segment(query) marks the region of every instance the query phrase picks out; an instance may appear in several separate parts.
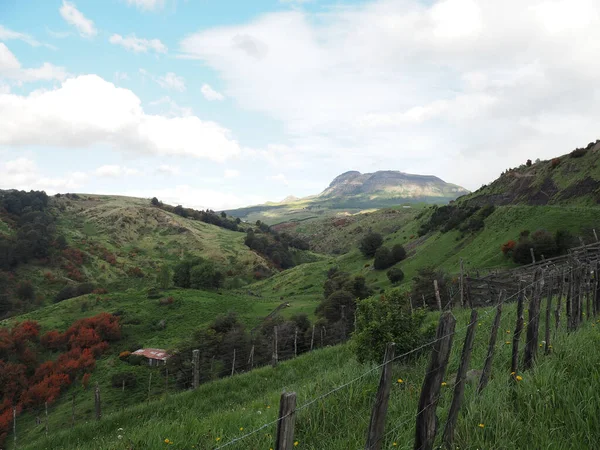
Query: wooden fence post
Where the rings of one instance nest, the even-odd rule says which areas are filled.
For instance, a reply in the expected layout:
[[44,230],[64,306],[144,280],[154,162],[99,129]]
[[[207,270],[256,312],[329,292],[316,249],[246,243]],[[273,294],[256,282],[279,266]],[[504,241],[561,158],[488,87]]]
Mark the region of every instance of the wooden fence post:
[[284,392],[281,396],[280,400],[279,417],[277,426],[277,430],[275,446],[275,450],[293,450],[294,446],[294,433],[295,417],[296,397],[296,393],[292,392],[288,393]]
[[98,382],[96,382],[95,387],[95,414],[96,420],[100,420],[102,415],[101,410],[101,403],[100,390]]
[[253,364],[254,350],[255,348],[254,343],[251,348],[250,354],[249,357],[248,365],[250,366],[250,370],[254,369],[253,368]]
[[71,423],[71,427],[72,429],[75,425],[75,394],[73,391],[72,396],[72,414]]
[[478,315],[477,311],[474,308],[471,312],[470,320],[462,350],[461,359],[457,373],[453,397],[443,435],[443,440],[447,448],[451,450],[454,437],[454,433],[456,424],[464,393],[465,380],[469,365],[473,346],[474,338]]
[[193,378],[193,383],[192,385],[193,389],[197,389],[199,385],[199,351],[200,350],[196,349],[192,351],[192,356]]
[[315,325],[313,323],[312,330],[311,338],[310,351],[312,351],[313,350],[314,342],[315,329]]
[[152,372],[149,375],[148,392],[148,397],[147,401],[148,403],[150,402],[151,392],[151,388]]
[[568,277],[565,302],[566,312],[567,330],[572,332],[572,327],[573,325],[572,320],[573,300],[573,296],[574,288],[573,290],[574,280],[574,267],[575,266],[571,265]]
[[536,262],[534,250],[531,246],[530,248],[530,252],[532,260],[532,263],[535,264],[536,264]]
[[499,328],[502,311],[502,307],[506,291],[502,290],[499,296],[499,301],[497,307],[488,345],[488,350],[482,371],[477,389],[477,394],[481,393],[483,389],[487,386],[491,372],[497,337],[498,328]]
[[460,258],[460,303],[461,307],[464,307],[464,273],[463,260],[464,259]]
[[600,313],[600,280],[599,276],[600,262],[596,260],[594,271],[594,301],[596,306],[595,311],[596,314]]
[[565,273],[563,269],[562,273],[560,270],[559,273],[560,278],[559,285],[557,303],[555,310],[555,333],[558,331],[560,324],[561,305],[565,284]]
[[551,318],[551,313],[552,301],[554,286],[554,276],[550,274],[547,290],[548,293],[547,298],[546,312],[545,323],[545,346],[544,351],[547,356],[550,352],[550,340]]
[[527,332],[527,341],[525,346],[524,361],[524,369],[530,369],[533,365],[537,354],[538,346],[539,318],[541,293],[543,285],[543,278],[540,270],[536,270],[534,277],[534,292],[531,298],[529,305]]
[[46,438],[48,435],[48,403],[46,400],[45,405],[45,432]]
[[17,441],[16,422],[16,408],[17,407],[13,406],[13,412],[12,410],[13,416],[13,438],[14,448],[17,448]]
[[235,372],[236,353],[236,349],[234,348],[233,352],[232,367],[231,372],[231,376],[233,376]]
[[439,311],[442,311],[442,306],[440,294],[438,286],[437,278],[433,280],[435,294],[437,306]]
[[414,310],[412,302],[412,297],[410,296],[407,298],[409,299],[409,303],[411,316],[414,314]]
[[519,345],[520,337],[522,333],[524,321],[524,292],[522,287],[522,283],[520,281],[519,286],[519,291],[517,299],[517,316],[516,325],[513,337],[512,353],[511,364],[511,373],[515,373],[515,376],[518,369],[518,359]]
[[587,319],[589,320],[591,316],[591,270],[590,265],[586,264],[585,269],[585,284],[586,306],[586,311]]
[[388,343],[386,348],[380,380],[375,402],[372,411],[366,442],[365,450],[380,450],[382,446],[389,400],[392,376],[392,364],[395,352],[395,343]]
[[322,326],[320,331],[321,343],[321,348],[323,347],[324,343],[324,327]]
[[418,405],[416,420],[414,450],[432,450],[437,430],[437,422],[436,411],[441,387],[441,383],[444,377],[450,354],[456,321],[451,312],[446,312],[441,315],[437,330],[430,361],[425,375]]
[[169,372],[167,367],[166,369],[165,386],[165,393],[168,394],[168,386]]
[[598,236],[595,229],[591,230],[593,231],[593,234],[595,238],[596,242],[599,242]]
[[298,329],[296,326],[294,334],[294,357],[297,357],[297,343]]
[[278,362],[278,352],[277,331],[277,326],[275,326],[274,329],[273,334],[273,338],[272,367],[276,366]]

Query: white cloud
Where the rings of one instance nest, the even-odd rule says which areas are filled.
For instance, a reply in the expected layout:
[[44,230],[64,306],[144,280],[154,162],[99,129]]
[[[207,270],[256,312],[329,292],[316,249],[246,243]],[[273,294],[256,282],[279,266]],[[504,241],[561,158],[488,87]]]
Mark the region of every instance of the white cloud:
[[124,37],[118,34],[113,34],[109,39],[110,44],[119,45],[128,50],[138,53],[146,53],[149,51],[153,51],[157,53],[167,53],[167,47],[158,39],[145,39],[136,37],[134,34]]
[[73,172],[63,177],[48,177],[41,173],[36,163],[32,160],[27,158],[22,157],[14,160],[10,160],[0,164],[0,171],[4,174],[0,179],[0,188],[44,190],[50,194],[58,192],[60,190],[70,190],[80,188],[87,178],[87,175],[81,172]]
[[180,171],[179,167],[165,164],[159,166],[156,170],[156,172],[160,174],[171,175],[179,175]]
[[161,8],[165,5],[165,0],[126,0],[129,5],[133,5],[141,10],[148,11],[156,10]]
[[47,28],[46,29],[47,33],[52,37],[56,39],[64,39],[72,35],[72,33],[67,31],[55,31],[51,29]]
[[232,139],[228,130],[213,122],[201,120],[195,116],[170,118],[165,116],[148,114],[142,109],[140,99],[130,90],[118,87],[95,75],[86,75],[66,80],[61,87],[50,90],[33,92],[26,96],[11,94],[0,95],[0,145],[13,146],[40,145],[74,148],[87,148],[103,144],[120,151],[127,151],[148,154],[188,156],[222,162],[240,153],[238,143]]
[[226,169],[224,172],[224,177],[227,178],[235,178],[239,176],[240,174],[241,173],[237,170],[233,169]]
[[96,169],[94,173],[98,176],[103,177],[120,177],[124,175],[129,176],[138,175],[140,170],[133,168],[124,167],[117,165],[104,165]]
[[129,75],[125,72],[116,71],[114,75],[114,78],[118,81],[125,81],[130,80],[130,79]]
[[166,107],[166,109],[163,108],[162,114],[164,114],[169,117],[188,117],[193,115],[192,108],[188,107],[183,107],[179,105],[172,99],[169,96],[165,96],[157,100],[150,102],[149,105],[155,107]]
[[201,88],[202,93],[205,98],[206,99],[210,101],[214,101],[216,100],[220,101],[224,100],[224,95],[214,90],[211,86],[207,84],[203,84]]
[[63,80],[67,78],[68,74],[64,68],[55,66],[49,63],[45,63],[38,68],[33,68],[23,69],[20,63],[13,53],[8,48],[4,43],[0,42],[0,77],[15,80],[18,82],[29,82],[38,81]]
[[66,0],[63,0],[62,5],[59,10],[60,14],[66,22],[75,27],[82,37],[92,37],[97,35],[97,31],[92,20],[88,19],[77,9],[75,4]]
[[491,163],[501,154],[500,167],[519,165],[523,159],[547,158],[566,152],[596,138],[600,113],[594,105],[600,100],[597,80],[600,76],[600,3],[592,0],[530,0],[525,7],[519,0],[433,0],[377,0],[359,5],[341,6],[316,14],[299,10],[266,14],[241,25],[209,28],[190,35],[180,42],[181,57],[196,59],[219,73],[226,93],[242,107],[282,122],[289,144],[298,162],[316,164],[327,160],[338,164],[342,155],[346,164],[365,170],[384,167],[423,173],[433,173],[473,189],[497,176],[501,169]]
[[269,180],[284,184],[284,185],[288,185],[289,183],[287,179],[284,174],[280,173],[279,174],[267,177]]
[[0,24],[0,41],[17,40],[23,41],[33,47],[44,46],[55,50],[55,47],[49,44],[42,43],[35,39],[31,35],[14,31],[7,28]]
[[147,76],[155,82],[165,89],[170,90],[175,90],[181,92],[185,91],[186,87],[183,77],[179,76],[172,72],[169,72],[162,76],[156,76],[148,72],[144,69],[138,69],[143,76]]

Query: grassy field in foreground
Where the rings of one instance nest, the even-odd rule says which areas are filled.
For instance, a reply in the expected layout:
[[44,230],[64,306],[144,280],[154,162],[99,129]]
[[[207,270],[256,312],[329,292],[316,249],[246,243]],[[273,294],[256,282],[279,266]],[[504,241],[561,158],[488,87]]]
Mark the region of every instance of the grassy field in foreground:
[[[324,449],[341,450],[362,448],[379,377],[379,370],[372,365],[362,365],[356,362],[349,344],[312,352],[273,368],[269,367],[201,386],[197,391],[166,396],[161,400],[105,415],[100,422],[91,421],[68,430],[65,423],[51,423],[51,435],[45,439],[42,425],[35,428],[21,439],[19,449],[124,449],[128,448],[159,449],[211,449],[227,443],[254,430],[260,430],[226,448],[231,449],[268,449],[273,447],[275,425],[259,428],[276,419],[279,396],[283,390],[298,392],[298,409],[295,436],[299,449]],[[524,378],[515,385],[509,381],[509,372],[512,332],[515,321],[515,304],[504,307],[490,384],[478,398],[471,383],[467,387],[456,433],[456,447],[460,449],[576,449],[593,448],[600,439],[600,394],[597,388],[600,377],[600,353],[592,350],[600,343],[600,329],[593,321],[585,322],[579,331],[569,334],[560,329],[553,340],[552,355],[540,356],[534,370],[519,373]],[[415,416],[419,393],[428,357],[422,355],[410,361],[400,360],[394,366],[394,380],[402,379],[401,383],[395,382],[391,394],[384,448],[412,448]],[[482,368],[495,308],[480,310],[471,368]],[[468,318],[468,311],[456,311],[457,329],[447,376],[456,372]],[[452,394],[450,383],[443,387],[438,410],[440,428],[444,425]],[[331,390],[353,381],[335,392]],[[545,332],[542,323],[540,336]],[[430,320],[437,320],[433,313]]]

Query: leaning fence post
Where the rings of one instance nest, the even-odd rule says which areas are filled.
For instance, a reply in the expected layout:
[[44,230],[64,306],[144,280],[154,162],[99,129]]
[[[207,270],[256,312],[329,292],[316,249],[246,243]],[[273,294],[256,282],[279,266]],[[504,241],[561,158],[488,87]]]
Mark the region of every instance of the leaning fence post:
[[13,406],[13,412],[12,410],[13,416],[13,436],[14,448],[17,448],[17,441],[16,422],[16,407]]
[[45,405],[45,432],[46,438],[48,435],[48,403],[46,400]]
[[593,231],[593,234],[595,238],[596,243],[597,242],[599,242],[598,236],[596,232],[596,229],[591,230]]
[[461,359],[456,377],[456,382],[452,401],[444,431],[443,440],[447,448],[451,448],[454,438],[454,433],[456,424],[464,393],[465,380],[469,365],[472,351],[478,314],[474,308],[471,312],[470,320],[462,350]]
[[519,286],[519,291],[517,299],[517,318],[516,325],[513,337],[512,349],[511,368],[511,374],[514,372],[515,376],[518,369],[518,361],[519,343],[523,328],[524,320],[524,291],[522,287],[522,283],[520,281]]
[[255,348],[254,343],[251,348],[248,364],[250,366],[250,370],[254,369],[253,368],[253,365],[254,349]]
[[310,348],[311,352],[313,350],[314,342],[315,329],[315,325],[313,324],[312,328],[311,341]]
[[416,419],[414,450],[432,450],[437,430],[437,422],[436,411],[441,387],[441,383],[444,377],[450,354],[456,321],[451,312],[444,312],[440,317],[438,326],[429,364],[426,372],[421,391]]
[[496,308],[496,313],[493,324],[488,345],[488,350],[482,371],[477,389],[478,395],[487,386],[491,372],[497,337],[498,328],[499,328],[502,311],[502,307],[505,295],[505,291],[503,289],[500,293],[498,304]]
[[464,273],[463,260],[464,259],[460,258],[460,303],[461,307],[464,307]]
[[534,292],[529,304],[529,308],[527,330],[527,339],[524,356],[524,369],[529,369],[532,367],[537,354],[538,341],[540,302],[541,292],[543,285],[543,279],[541,275],[541,271],[537,270],[534,276]]
[[531,246],[530,248],[530,252],[532,260],[532,263],[535,264],[536,264],[536,262],[534,250]]
[[75,425],[75,394],[73,391],[72,396],[72,420],[71,427],[73,428]]
[[193,386],[192,384],[193,389],[197,389],[199,385],[199,351],[200,350],[196,349],[192,351],[192,355],[193,377]]
[[545,346],[544,350],[546,355],[550,353],[550,339],[551,317],[551,313],[552,301],[554,285],[554,275],[550,275],[547,291],[548,293],[547,299],[545,323]]
[[366,442],[365,450],[380,450],[383,443],[384,432],[389,400],[392,376],[392,363],[394,358],[395,348],[395,343],[388,343],[386,348],[380,380],[375,402],[372,411]]
[[272,367],[276,366],[278,362],[278,352],[277,331],[277,326],[275,326],[273,332],[273,338]]
[[298,329],[296,326],[294,334],[294,357],[297,357],[297,341],[298,333]]
[[438,286],[437,278],[433,280],[435,294],[437,306],[439,311],[443,310],[442,309],[442,306],[440,294]]
[[280,400],[279,417],[277,426],[277,430],[275,446],[275,450],[292,450],[294,447],[294,433],[295,417],[296,397],[296,393],[292,392],[288,393],[284,392],[281,396]]
[[100,420],[102,415],[101,410],[101,403],[100,390],[98,382],[96,382],[95,387],[95,412],[96,420]]
[[233,352],[232,367],[231,372],[231,376],[233,376],[235,372],[236,353],[236,349],[234,348]]

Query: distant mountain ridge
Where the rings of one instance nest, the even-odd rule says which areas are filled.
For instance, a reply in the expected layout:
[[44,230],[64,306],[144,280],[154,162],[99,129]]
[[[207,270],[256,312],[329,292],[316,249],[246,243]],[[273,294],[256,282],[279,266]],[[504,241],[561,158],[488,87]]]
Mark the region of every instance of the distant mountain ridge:
[[317,195],[300,198],[288,196],[282,202],[259,205],[225,211],[231,215],[249,221],[262,220],[271,224],[292,220],[301,220],[329,213],[358,212],[362,210],[382,208],[414,203],[443,204],[469,193],[465,188],[446,182],[435,176],[410,174],[398,171],[387,170],[370,173],[362,173],[358,171],[348,171],[336,177],[325,190]]

